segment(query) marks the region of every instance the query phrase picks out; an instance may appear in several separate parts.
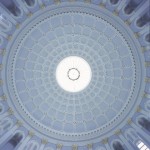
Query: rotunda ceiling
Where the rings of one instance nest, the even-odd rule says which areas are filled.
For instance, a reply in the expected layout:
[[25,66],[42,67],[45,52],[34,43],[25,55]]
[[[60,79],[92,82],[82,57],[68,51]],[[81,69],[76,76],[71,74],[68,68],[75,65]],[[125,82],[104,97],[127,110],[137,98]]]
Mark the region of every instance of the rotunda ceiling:
[[[1,72],[2,84],[1,100],[8,99],[4,102],[0,102],[0,113],[3,108],[3,103],[9,111],[9,113],[14,115],[15,119],[20,122],[24,132],[34,133],[37,139],[41,139],[50,143],[54,149],[61,149],[69,150],[70,147],[83,150],[86,145],[89,150],[103,148],[96,146],[101,140],[103,144],[108,143],[108,139],[121,132],[120,130],[124,131],[131,122],[131,118],[135,117],[137,112],[141,112],[141,108],[145,109],[142,102],[144,97],[146,102],[150,102],[150,62],[149,43],[144,44],[142,39],[138,38],[140,32],[147,31],[147,26],[140,30],[130,26],[130,21],[122,17],[118,10],[120,5],[126,5],[121,1],[114,12],[106,7],[108,3],[96,2],[64,2],[56,1],[53,5],[40,0],[42,6],[33,8],[26,17],[17,20],[16,29],[12,29],[12,31],[6,32],[2,35],[8,34],[6,40],[0,37],[2,42],[1,47],[1,53],[5,53],[2,57],[2,62],[3,68]],[[22,6],[22,16],[27,7]],[[26,5],[31,5],[33,1],[27,1]],[[20,4],[22,2],[16,1]]]

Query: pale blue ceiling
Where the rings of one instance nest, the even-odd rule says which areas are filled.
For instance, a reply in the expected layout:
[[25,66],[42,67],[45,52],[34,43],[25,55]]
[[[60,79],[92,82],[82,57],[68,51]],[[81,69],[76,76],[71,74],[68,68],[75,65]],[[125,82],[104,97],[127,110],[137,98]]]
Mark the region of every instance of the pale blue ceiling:
[[[141,149],[142,141],[146,148],[150,148],[150,44],[149,38],[150,34],[150,16],[148,9],[150,5],[148,0],[143,1],[129,0],[86,0],[70,1],[64,0],[60,1],[44,0],[6,0],[8,1],[0,0],[0,68],[1,72],[0,87],[0,149],[5,150],[19,149],[20,150],[32,149],[37,150],[107,150],[135,150]],[[90,84],[83,91],[75,93],[71,93],[64,90],[58,85],[55,75],[57,66],[59,62],[69,56],[79,56],[86,60],[90,65],[92,72],[92,78]]]

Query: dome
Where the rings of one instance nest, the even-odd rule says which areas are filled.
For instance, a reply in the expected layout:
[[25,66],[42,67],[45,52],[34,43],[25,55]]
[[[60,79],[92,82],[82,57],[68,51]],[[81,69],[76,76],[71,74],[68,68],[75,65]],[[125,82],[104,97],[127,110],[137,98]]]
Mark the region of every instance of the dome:
[[150,148],[150,47],[150,16],[149,9],[150,5],[149,0],[140,1],[139,0],[51,0],[0,0],[0,72],[1,70],[0,89],[0,149],[5,150],[109,150],[149,150]]

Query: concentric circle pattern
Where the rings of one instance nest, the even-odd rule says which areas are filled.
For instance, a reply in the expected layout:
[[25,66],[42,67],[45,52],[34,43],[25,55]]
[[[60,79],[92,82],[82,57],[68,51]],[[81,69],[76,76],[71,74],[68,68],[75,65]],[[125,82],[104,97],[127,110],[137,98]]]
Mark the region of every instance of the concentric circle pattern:
[[[102,137],[111,135],[117,130],[122,127],[138,105],[141,100],[141,94],[143,91],[145,84],[143,80],[145,76],[143,56],[140,51],[138,42],[134,37],[133,33],[121,19],[102,7],[102,8],[92,5],[72,2],[63,4],[50,6],[40,10],[36,13],[26,19],[19,29],[15,31],[13,36],[14,40],[9,42],[8,47],[4,61],[6,65],[3,72],[3,77],[6,82],[4,86],[4,91],[7,97],[9,106],[14,110],[15,114],[28,130],[34,130],[38,136],[49,139],[52,143],[57,144],[59,140],[62,144],[71,145],[77,142],[83,145],[93,141],[98,142]],[[71,61],[62,62],[69,58]],[[71,60],[73,58],[77,60],[75,62]]]
[[82,91],[82,90],[86,89],[90,82],[92,77],[92,74],[91,69],[89,65],[83,58],[75,56],[70,56],[65,58],[58,64],[58,65],[56,69],[56,75],[55,73],[56,79],[57,81],[59,86],[63,89],[69,92],[73,92],[73,93]]
[[[23,29],[24,33],[19,35],[18,42],[14,42],[18,47],[14,49],[14,53],[10,55],[11,70],[10,74],[12,79],[10,84],[15,95],[15,100],[30,119],[34,120],[35,123],[46,129],[59,131],[61,133],[65,132],[68,133],[83,133],[104,127],[119,117],[128,106],[134,93],[136,79],[135,72],[136,74],[136,69],[134,57],[132,50],[121,32],[117,27],[102,18],[90,13],[80,12],[64,12],[46,17],[39,21],[40,17],[31,27],[26,27]],[[55,69],[62,59],[70,55],[79,56],[86,60],[90,64],[93,74],[90,85],[83,92],[74,94],[66,92],[58,86],[55,75]]]

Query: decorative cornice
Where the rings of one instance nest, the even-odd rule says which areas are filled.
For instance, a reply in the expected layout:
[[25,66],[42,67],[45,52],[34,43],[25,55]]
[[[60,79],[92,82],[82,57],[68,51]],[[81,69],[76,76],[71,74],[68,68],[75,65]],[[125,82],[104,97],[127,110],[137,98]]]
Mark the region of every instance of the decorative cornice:
[[136,110],[136,112],[141,112],[141,110],[142,110],[140,106],[138,106]]
[[18,24],[20,23],[16,24],[16,29],[19,29],[20,28],[20,24]]
[[88,149],[92,149],[93,145],[94,144],[89,144],[87,145]]
[[84,0],[84,2],[89,3],[91,3],[91,0]]
[[7,110],[9,115],[10,115],[14,114],[14,110],[13,112],[12,108],[10,108]]
[[7,39],[9,42],[12,38],[12,35],[8,35]]
[[116,10],[115,9],[113,13],[115,16],[119,16],[119,12]]
[[4,56],[6,52],[6,49],[0,49],[0,55]]
[[56,146],[58,150],[61,150],[63,145],[61,144],[57,144]]
[[116,131],[115,134],[118,135],[122,134],[122,131],[120,129]]
[[59,0],[54,0],[55,4],[60,4],[62,2]]
[[16,123],[17,126],[19,127],[23,125],[23,124],[19,119]]
[[6,95],[5,94],[1,96],[0,97],[1,102],[2,101],[6,101],[7,99]]
[[101,2],[99,5],[100,7],[105,8],[107,6],[105,4]]
[[28,133],[29,136],[32,137],[35,135],[34,132],[30,130]]
[[145,67],[150,67],[150,62],[145,62]]
[[34,14],[31,12],[30,12],[26,15],[29,17],[30,17]]
[[40,4],[40,9],[44,9],[45,7],[45,5],[43,3],[41,6]]
[[72,150],[78,150],[78,146],[76,145],[72,145]]
[[150,94],[146,93],[144,93],[143,96],[145,98],[150,98]]
[[140,34],[137,32],[134,33],[134,34],[137,39],[140,37]]
[[106,138],[102,140],[103,145],[104,144],[107,144],[108,142],[108,138]]
[[145,80],[145,82],[150,82],[150,77],[146,77]]
[[42,139],[41,142],[42,144],[46,145],[48,143],[47,139]]
[[128,25],[129,27],[130,23],[129,20],[125,20],[127,21],[124,21],[126,25]]
[[129,125],[132,124],[132,119],[130,117],[127,122]]

